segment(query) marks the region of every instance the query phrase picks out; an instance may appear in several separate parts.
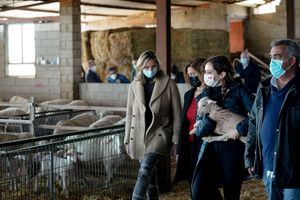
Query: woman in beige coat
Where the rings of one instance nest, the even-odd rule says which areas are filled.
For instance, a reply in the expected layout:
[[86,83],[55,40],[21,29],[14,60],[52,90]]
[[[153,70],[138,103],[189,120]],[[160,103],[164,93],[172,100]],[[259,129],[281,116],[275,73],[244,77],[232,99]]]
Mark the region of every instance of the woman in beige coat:
[[132,159],[138,159],[141,164],[136,184],[133,193],[132,199],[143,199],[147,192],[147,199],[158,199],[157,175],[156,170],[159,160],[169,155],[174,148],[178,141],[178,136],[180,127],[181,105],[180,97],[176,83],[163,73],[160,67],[159,61],[154,53],[150,51],[143,52],[137,62],[137,75],[129,87],[127,105],[125,135],[124,142],[127,153]]

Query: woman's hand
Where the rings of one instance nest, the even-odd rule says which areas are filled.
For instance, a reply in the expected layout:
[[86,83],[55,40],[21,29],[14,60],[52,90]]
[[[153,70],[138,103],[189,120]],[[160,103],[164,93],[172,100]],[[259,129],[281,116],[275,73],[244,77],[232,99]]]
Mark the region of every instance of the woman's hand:
[[189,135],[191,135],[195,134],[197,126],[199,125],[200,121],[196,121],[194,125],[192,126],[194,127],[189,133]]

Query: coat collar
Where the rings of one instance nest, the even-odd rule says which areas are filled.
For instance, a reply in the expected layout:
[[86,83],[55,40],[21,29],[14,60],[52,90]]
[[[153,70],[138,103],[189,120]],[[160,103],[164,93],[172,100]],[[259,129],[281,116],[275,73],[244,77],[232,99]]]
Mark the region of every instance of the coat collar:
[[[152,93],[150,101],[150,105],[161,95],[167,86],[169,82],[169,76],[165,75],[163,77],[157,80],[156,81],[153,89],[153,93]],[[144,86],[142,82],[140,81],[134,81],[133,84],[133,91],[138,100],[145,106],[145,101]]]
[[153,92],[150,100],[150,107],[152,103],[163,93],[167,86],[169,82],[169,76],[165,75],[160,79],[156,80],[156,82],[154,86]]

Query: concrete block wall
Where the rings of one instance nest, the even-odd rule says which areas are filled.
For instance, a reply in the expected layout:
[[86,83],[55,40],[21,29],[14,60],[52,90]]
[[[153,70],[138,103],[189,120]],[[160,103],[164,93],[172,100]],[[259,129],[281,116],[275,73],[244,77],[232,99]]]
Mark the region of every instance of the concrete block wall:
[[[27,98],[34,96],[38,102],[47,100],[60,98],[60,65],[44,65],[36,64],[36,78],[28,78],[6,77],[5,44],[4,27],[0,25],[0,96],[3,100],[8,101],[12,96],[16,95],[21,96]],[[48,24],[36,24],[35,27],[36,53],[36,57],[42,56],[47,59],[56,58],[59,54],[59,23],[50,23]]]
[[[253,9],[251,10],[251,14],[249,18],[246,22],[246,31],[245,35],[246,41],[246,45],[250,51],[256,55],[261,56],[267,58],[269,57],[270,45],[271,41],[275,39],[282,39],[287,37],[286,28],[286,8],[285,1],[281,1],[280,5],[276,7],[276,13],[259,15],[253,15]],[[299,41],[300,37],[300,2],[295,0],[296,18],[295,22],[296,30],[296,37]]]
[[[80,93],[80,99],[87,101],[90,105],[109,106],[111,106],[126,107],[127,99],[129,84],[112,84],[92,83],[80,83],[79,91]],[[181,97],[182,105],[183,103],[184,93],[188,90],[190,86],[187,84],[177,84]]]

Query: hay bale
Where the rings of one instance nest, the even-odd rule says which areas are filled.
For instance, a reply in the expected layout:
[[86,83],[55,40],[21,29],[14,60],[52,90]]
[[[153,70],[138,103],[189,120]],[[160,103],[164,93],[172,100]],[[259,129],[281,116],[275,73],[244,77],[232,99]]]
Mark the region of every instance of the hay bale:
[[110,34],[108,40],[109,38],[110,50],[110,60],[112,63],[118,67],[118,72],[123,73],[129,80],[130,78],[131,67],[132,55],[132,48],[131,35],[129,31],[124,31],[126,32],[118,32]]
[[81,34],[82,44],[82,65],[84,70],[86,71],[88,68],[88,60],[93,59],[94,59],[91,48],[91,31],[86,31],[88,32],[84,32]]

